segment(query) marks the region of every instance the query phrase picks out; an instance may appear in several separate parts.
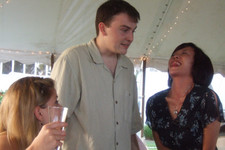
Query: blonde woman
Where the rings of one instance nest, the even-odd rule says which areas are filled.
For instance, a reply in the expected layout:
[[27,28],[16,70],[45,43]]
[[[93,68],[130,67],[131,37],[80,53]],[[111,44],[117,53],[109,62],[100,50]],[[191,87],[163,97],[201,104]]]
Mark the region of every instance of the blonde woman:
[[59,140],[64,140],[66,133],[63,131],[57,130],[57,128],[61,128],[67,126],[67,123],[58,123],[60,122],[52,123],[48,123],[48,106],[56,106],[60,104],[58,104],[56,91],[54,87],[54,82],[51,78],[27,77],[20,79],[13,83],[8,90],[5,95],[0,106],[0,150],[35,150],[39,149],[44,150],[53,150],[56,146],[63,145]]

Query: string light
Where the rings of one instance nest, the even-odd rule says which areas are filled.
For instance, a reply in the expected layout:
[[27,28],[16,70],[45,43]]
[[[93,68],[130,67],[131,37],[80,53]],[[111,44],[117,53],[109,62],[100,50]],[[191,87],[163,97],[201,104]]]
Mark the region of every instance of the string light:
[[144,61],[148,60],[148,57],[147,56],[143,56],[142,55],[141,60]]
[[[155,38],[159,30],[159,29],[165,18],[166,13],[167,14],[170,4],[171,6],[172,0],[168,0],[166,4],[165,5],[164,10],[162,12],[162,16],[159,17],[158,22],[155,27],[157,28],[151,33],[153,33],[151,37],[150,36],[150,40],[147,45],[149,46],[145,48],[146,52],[147,53],[143,54],[144,55],[138,58],[129,58],[132,59],[135,64],[144,60],[150,60],[150,57],[152,53],[160,44],[161,43],[167,38],[169,33],[171,33],[174,29],[176,25],[178,25],[180,18],[181,20],[182,15],[189,11],[190,6],[191,2],[191,0],[188,0],[187,2],[187,6],[185,6],[183,10],[180,10],[180,15],[177,15],[175,18],[174,24],[173,22],[172,25],[169,26],[165,33],[163,33],[159,39],[159,41],[154,41],[156,40]],[[157,44],[154,44],[155,43]]]
[[0,0],[0,8],[3,8],[5,4],[7,4],[11,1],[9,0]]
[[[184,13],[186,13],[189,9],[191,1],[189,0],[187,2],[187,6],[185,6],[183,10],[180,10],[180,15],[177,15],[175,18],[174,24],[173,22],[172,25],[169,26],[165,33],[162,34],[161,37],[159,36],[160,37],[158,42],[156,41],[152,41],[151,47],[153,48],[151,49],[149,47],[149,51],[151,51],[151,52],[148,53],[149,57],[151,56],[149,54],[153,53],[152,52],[152,49],[156,49],[156,47],[160,45],[160,43],[162,43],[168,36],[168,34],[172,32],[172,29],[173,31],[175,27],[178,23],[178,22]],[[154,44],[155,43],[157,44]]]
[[49,55],[52,53],[48,51],[37,51],[39,52],[35,51],[21,50],[16,50],[6,49],[0,48],[0,51],[3,53],[11,53],[24,54],[39,55]]
[[[155,39],[155,37],[159,31],[160,28],[163,23],[164,20],[170,6],[172,2],[172,0],[167,0],[165,3],[165,4],[162,11],[161,15],[158,20],[158,23],[156,25],[154,30],[153,31],[153,35],[152,35],[148,44],[148,48],[147,46],[146,51],[147,51],[151,50],[151,52],[147,52],[143,55],[146,55],[146,57],[150,57],[151,53],[152,52],[151,48],[154,49],[155,49],[156,46],[152,44],[156,41],[154,41]],[[159,42],[157,42],[157,47],[159,44]],[[164,34],[165,37],[168,35]],[[161,40],[163,40],[162,37]]]
[[[171,6],[172,0],[168,0],[166,4],[165,5],[164,9],[162,11],[162,16],[159,17],[158,22],[155,27],[156,27],[154,31],[153,32],[153,37],[152,35],[148,44],[148,47],[146,47],[146,51],[149,51],[142,56],[138,58],[133,58],[133,61],[136,63],[138,61],[148,60],[148,56],[149,58],[153,50],[157,48],[156,47],[160,45],[168,35],[171,31],[176,24],[177,26],[179,20],[181,16],[176,16],[176,20],[173,25],[175,25],[173,26],[170,26],[166,33],[164,33],[160,39],[160,41],[155,44],[155,37],[157,34],[160,28],[160,27],[164,20],[166,14],[167,14],[170,4]],[[19,50],[15,50],[3,49],[0,48],[1,53],[2,52],[11,53],[13,52],[18,54],[23,53],[34,55],[49,55],[52,53],[48,51],[47,52],[41,51],[35,52],[37,51],[28,51],[24,50],[24,51]],[[3,8],[6,4],[10,3],[10,0],[0,0],[0,8]],[[186,9],[180,11],[181,14],[183,14],[189,10],[189,6],[188,6],[184,8]],[[192,2],[189,0],[187,2],[188,5]],[[56,55],[55,53],[54,55]]]

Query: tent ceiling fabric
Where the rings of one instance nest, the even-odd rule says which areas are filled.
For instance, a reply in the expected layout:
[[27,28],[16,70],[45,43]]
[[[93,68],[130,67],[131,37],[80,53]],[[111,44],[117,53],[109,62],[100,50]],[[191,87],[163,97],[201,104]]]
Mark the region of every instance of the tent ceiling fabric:
[[[10,0],[10,3],[4,4],[0,11],[0,61],[4,62],[13,59],[29,64],[35,61],[42,62],[46,64],[50,64],[50,59],[52,52],[57,56],[68,47],[82,43],[85,43],[96,36],[94,23],[96,11],[98,7],[105,0],[18,0]],[[175,47],[184,42],[192,42],[198,45],[211,59],[214,65],[215,71],[225,75],[225,32],[224,28],[225,22],[225,0],[146,0],[126,0],[138,9],[141,16],[141,20],[135,33],[134,41],[128,51],[127,56],[134,60],[139,60],[143,56],[148,57],[147,65],[165,71],[167,70],[167,62],[171,54]]]

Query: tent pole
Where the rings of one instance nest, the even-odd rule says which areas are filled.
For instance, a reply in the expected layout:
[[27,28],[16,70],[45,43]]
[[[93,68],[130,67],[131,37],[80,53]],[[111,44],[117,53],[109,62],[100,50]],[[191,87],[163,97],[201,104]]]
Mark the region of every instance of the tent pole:
[[[144,57],[142,60],[143,66],[142,70],[143,68],[143,80],[142,84],[143,82],[142,87],[142,112],[141,110],[142,114],[142,122],[144,127],[144,112],[145,108],[144,110],[145,102],[145,83],[146,69],[146,64],[147,58]],[[141,137],[143,137],[143,130],[145,129],[142,129],[141,132]]]
[[52,69],[54,64],[55,58],[55,57],[53,52],[51,55],[51,71]]

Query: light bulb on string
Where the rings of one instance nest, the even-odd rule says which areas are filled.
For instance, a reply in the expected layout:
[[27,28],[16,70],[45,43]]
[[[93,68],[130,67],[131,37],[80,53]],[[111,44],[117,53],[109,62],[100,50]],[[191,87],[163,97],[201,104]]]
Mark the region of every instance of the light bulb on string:
[[9,4],[10,0],[1,0],[0,7],[1,8],[3,8],[5,4]]
[[[167,14],[167,9],[169,5],[170,5],[172,1],[168,2],[166,5],[167,8],[161,12],[163,13],[162,17],[159,18],[159,22],[157,23],[155,27],[156,27],[156,30],[153,30],[153,36],[151,36],[150,41],[148,44],[149,48],[151,46],[153,51],[155,48],[156,50],[156,46],[157,48],[161,43],[165,41],[165,39],[169,36],[167,35],[173,31],[171,30],[176,30],[174,29],[175,27],[179,22],[178,20],[180,20],[182,18],[183,14],[189,10],[190,5],[188,5],[192,2],[189,0],[185,1],[187,2],[186,6],[185,6],[180,10],[178,15],[175,16],[175,21],[171,24],[173,25],[170,25],[166,31],[166,33],[163,33],[160,38],[160,36],[159,35],[159,39],[158,43],[155,38],[155,36],[156,36],[163,21],[165,17],[165,14]],[[148,53],[149,57],[151,54],[150,50]],[[146,48],[146,50],[147,52],[148,48]],[[150,43],[152,44],[149,44]]]

